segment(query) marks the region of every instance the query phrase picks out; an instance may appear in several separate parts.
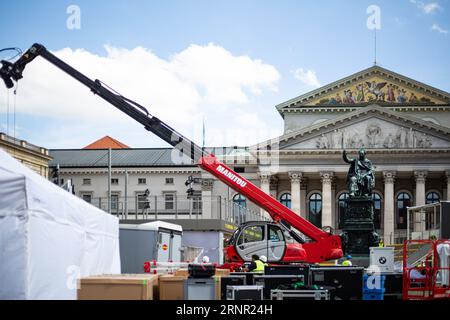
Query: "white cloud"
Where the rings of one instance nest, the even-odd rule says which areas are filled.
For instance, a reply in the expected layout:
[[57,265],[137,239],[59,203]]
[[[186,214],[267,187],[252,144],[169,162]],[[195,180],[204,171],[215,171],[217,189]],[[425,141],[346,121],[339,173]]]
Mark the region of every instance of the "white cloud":
[[431,14],[440,11],[444,10],[443,9],[437,2],[423,3],[425,2],[414,0],[410,0],[410,4],[411,3],[417,6],[417,8],[418,8],[426,14]]
[[443,10],[442,9],[442,7],[437,3],[429,3],[423,6],[423,10],[426,14],[430,14],[435,12]]
[[315,71],[310,69],[306,70],[303,69],[303,68],[299,68],[294,71],[294,75],[296,79],[300,80],[301,82],[309,87],[313,87],[316,88],[321,86],[321,85],[316,75]]
[[[167,59],[160,58],[150,50],[142,47],[128,49],[105,45],[106,55],[102,56],[94,54],[83,49],[62,49],[53,53],[92,79],[98,78],[127,97],[147,107],[150,113],[167,122],[189,137],[189,133],[200,132],[203,116],[215,115],[207,126],[217,128],[224,133],[228,128],[228,122],[224,120],[230,114],[234,115],[236,110],[245,110],[250,113],[258,111],[252,103],[252,99],[269,91],[276,91],[280,75],[276,68],[260,60],[245,56],[234,55],[222,47],[211,43],[204,46],[192,45]],[[124,114],[101,99],[95,96],[85,87],[39,57],[33,63],[29,64],[24,72],[24,79],[19,82],[18,95],[18,111],[25,114],[53,119],[54,125],[41,135],[49,140],[44,144],[49,147],[80,147],[103,134],[109,134],[133,146],[143,146],[144,142],[134,139],[143,133],[142,127]]]
[[446,34],[448,34],[448,30],[445,29],[439,26],[438,24],[434,23],[431,28],[431,30],[441,33]]
[[263,89],[277,90],[276,83],[280,77],[278,71],[272,66],[264,63],[260,60],[253,60],[247,56],[234,56],[222,47],[210,44],[206,46],[192,45],[185,50],[173,56],[170,66],[171,71],[184,81],[195,86],[204,89],[204,97],[208,103],[216,103],[220,104],[233,103],[248,103],[248,94],[257,95],[261,94]]

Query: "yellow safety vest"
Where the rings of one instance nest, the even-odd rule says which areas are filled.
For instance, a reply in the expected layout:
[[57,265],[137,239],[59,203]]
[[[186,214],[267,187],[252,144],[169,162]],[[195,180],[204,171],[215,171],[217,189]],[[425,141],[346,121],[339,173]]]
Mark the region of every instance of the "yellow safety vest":
[[253,271],[254,272],[264,272],[264,270],[265,266],[263,262],[259,260],[257,260],[255,261],[256,267]]

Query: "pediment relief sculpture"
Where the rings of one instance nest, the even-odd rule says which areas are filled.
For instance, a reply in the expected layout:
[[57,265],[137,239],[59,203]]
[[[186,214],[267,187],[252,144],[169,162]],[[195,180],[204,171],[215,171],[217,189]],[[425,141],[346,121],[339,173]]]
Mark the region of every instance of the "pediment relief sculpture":
[[373,103],[406,104],[431,104],[442,103],[442,102],[423,94],[417,90],[412,90],[405,86],[402,86],[385,80],[377,77],[376,78],[368,79],[346,88],[322,97],[320,97],[315,101],[307,104],[318,105],[345,105]]
[[386,128],[375,122],[367,125],[365,130],[360,130],[351,127],[347,128],[337,129],[331,132],[321,135],[315,139],[315,147],[319,149],[365,148],[429,148],[434,145],[433,137],[425,133],[399,126],[395,128]]

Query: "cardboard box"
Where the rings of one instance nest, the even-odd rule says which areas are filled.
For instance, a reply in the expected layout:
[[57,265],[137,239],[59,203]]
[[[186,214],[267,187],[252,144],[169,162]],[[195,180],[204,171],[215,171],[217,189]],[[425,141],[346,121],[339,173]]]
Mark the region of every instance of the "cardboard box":
[[79,280],[79,288],[77,294],[79,300],[153,300],[155,291],[157,294],[158,280],[158,275],[132,274],[119,274],[117,275],[106,275],[86,277]]
[[230,274],[230,270],[228,269],[217,269],[216,267],[215,274],[217,276],[229,276]]
[[159,296],[160,300],[184,300],[184,284],[187,278],[187,276],[163,275],[159,277]]
[[177,276],[188,277],[189,275],[188,269],[182,268],[177,270],[176,270],[174,275]]

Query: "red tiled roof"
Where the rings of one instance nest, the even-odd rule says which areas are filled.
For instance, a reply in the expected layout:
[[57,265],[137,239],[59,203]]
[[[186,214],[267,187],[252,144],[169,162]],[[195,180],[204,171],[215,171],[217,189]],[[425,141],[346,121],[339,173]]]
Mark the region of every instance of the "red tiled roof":
[[130,148],[130,147],[111,137],[107,136],[104,137],[84,147],[83,149],[110,149],[108,148],[115,149],[126,149]]

